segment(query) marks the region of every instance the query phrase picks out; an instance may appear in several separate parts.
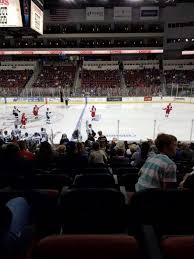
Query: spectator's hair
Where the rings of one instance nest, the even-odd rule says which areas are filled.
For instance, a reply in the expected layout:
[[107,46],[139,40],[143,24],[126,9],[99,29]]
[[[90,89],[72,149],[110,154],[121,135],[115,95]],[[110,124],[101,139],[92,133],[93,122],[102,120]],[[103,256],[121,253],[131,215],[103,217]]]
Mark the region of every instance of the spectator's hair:
[[77,149],[78,153],[80,153],[84,150],[85,146],[84,148],[84,143],[82,142],[78,142],[77,145]]
[[120,156],[124,156],[125,152],[125,150],[123,149],[116,149],[116,155]]
[[18,141],[18,143],[20,150],[23,150],[27,149],[26,141],[22,140],[20,141]]
[[60,154],[65,154],[66,148],[66,146],[64,145],[59,145],[56,149],[56,151]]
[[155,144],[157,148],[160,152],[164,150],[165,147],[169,147],[172,142],[176,142],[177,140],[175,136],[162,133],[163,134],[159,134],[156,139],[155,142]]
[[77,143],[73,141],[71,141],[67,143],[66,146],[66,150],[68,154],[72,154],[77,152]]
[[147,141],[146,141],[142,143],[141,148],[141,156],[143,159],[147,159],[148,153],[150,150],[150,143]]
[[102,136],[102,131],[98,131],[98,135],[101,136]]
[[39,150],[39,154],[51,154],[53,152],[52,147],[47,141],[43,141],[45,142],[41,142]]
[[7,158],[16,158],[17,156],[18,151],[20,151],[20,149],[18,145],[19,144],[14,143],[11,143],[7,144],[7,145],[5,149],[5,153]]
[[98,142],[94,142],[92,148],[93,150],[98,151],[100,148],[100,146]]

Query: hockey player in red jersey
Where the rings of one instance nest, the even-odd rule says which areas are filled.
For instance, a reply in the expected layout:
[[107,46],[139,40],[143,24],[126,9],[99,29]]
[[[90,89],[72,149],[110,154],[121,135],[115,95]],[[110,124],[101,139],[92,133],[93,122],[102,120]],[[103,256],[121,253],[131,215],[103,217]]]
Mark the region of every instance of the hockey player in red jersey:
[[25,114],[26,113],[23,113],[21,119],[21,126],[20,127],[25,129],[26,127],[27,118]]
[[36,104],[33,109],[33,114],[35,117],[35,119],[38,119],[38,114],[39,108]]
[[90,110],[91,114],[92,120],[94,120],[96,115],[96,110],[95,106],[92,106],[91,111]]
[[164,107],[165,112],[166,110],[165,117],[169,117],[170,112],[172,111],[172,106],[170,102],[165,109]]

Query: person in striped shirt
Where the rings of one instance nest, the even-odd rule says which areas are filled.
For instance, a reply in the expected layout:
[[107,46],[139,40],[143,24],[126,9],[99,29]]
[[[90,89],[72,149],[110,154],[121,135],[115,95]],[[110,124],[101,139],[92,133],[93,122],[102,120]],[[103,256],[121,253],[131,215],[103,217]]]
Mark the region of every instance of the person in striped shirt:
[[139,175],[140,175],[135,187],[136,191],[139,191],[152,188],[163,189],[168,189],[173,188],[176,184],[176,167],[175,163],[169,158],[176,154],[177,142],[177,141],[176,137],[171,135],[165,134],[158,134],[156,141],[155,139],[155,144],[160,154],[156,154],[152,157],[147,159],[146,161],[140,170]]

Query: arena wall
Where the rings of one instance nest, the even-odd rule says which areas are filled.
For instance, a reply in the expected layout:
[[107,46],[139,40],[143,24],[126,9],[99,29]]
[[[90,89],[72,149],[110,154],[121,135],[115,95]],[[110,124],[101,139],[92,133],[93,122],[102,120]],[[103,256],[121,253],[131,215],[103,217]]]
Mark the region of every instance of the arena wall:
[[[164,98],[158,97],[151,97],[152,100],[150,100],[150,96],[149,98],[143,97],[122,97],[122,101],[115,101],[107,102],[107,98],[106,97],[102,98],[94,97],[88,97],[88,104],[120,104],[141,103],[149,103],[147,104],[154,103],[166,103],[170,102],[175,103],[179,103],[194,104],[194,98],[188,97],[162,97]],[[33,98],[5,98],[7,99],[7,103],[11,104],[15,104],[32,103],[32,104],[36,103],[57,104],[61,105],[60,98],[49,98],[37,97],[35,98],[31,97]],[[73,97],[68,99],[70,99],[69,104],[85,104],[85,98],[79,97],[77,98]],[[4,98],[0,98],[0,104],[6,103]],[[147,101],[148,100],[149,100],[151,101]]]

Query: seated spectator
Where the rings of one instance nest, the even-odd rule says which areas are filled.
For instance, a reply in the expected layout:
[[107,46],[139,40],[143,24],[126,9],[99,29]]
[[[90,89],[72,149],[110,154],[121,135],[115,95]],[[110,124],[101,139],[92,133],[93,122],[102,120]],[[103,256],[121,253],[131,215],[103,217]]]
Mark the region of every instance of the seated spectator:
[[107,140],[106,136],[103,135],[102,131],[100,131],[98,132],[99,138],[98,136],[98,141],[100,145],[100,148],[106,150]]
[[89,164],[92,165],[105,165],[107,162],[107,157],[104,151],[102,150],[100,150],[100,146],[98,142],[94,142],[93,145],[92,150],[89,156]]
[[[4,146],[2,150],[0,159],[1,169],[1,173],[4,173],[13,176],[19,175],[23,175],[27,171],[29,172],[31,168],[32,167],[28,168],[28,162],[27,161],[27,160],[19,156],[18,154],[20,150],[19,145],[15,143],[8,143],[8,144]],[[29,169],[27,170],[25,169],[27,168]]]
[[182,143],[181,148],[179,155],[179,159],[181,160],[185,160],[189,162],[193,161],[192,160],[192,156],[193,158],[192,152],[188,144],[184,143]]
[[55,152],[52,148],[52,147],[49,143],[45,141],[46,142],[41,142],[39,150],[37,153],[36,157],[37,159],[38,166],[42,167],[46,168],[44,167],[49,167],[50,165],[51,164],[56,162],[57,156],[57,152]]
[[84,143],[80,142],[78,142],[77,145],[77,156],[76,161],[79,165],[79,166],[83,168],[83,167],[87,167],[88,163],[88,157],[89,155],[85,148],[85,147]]
[[180,189],[186,189],[192,191],[194,191],[194,172],[193,172],[186,174],[183,179],[180,183],[179,185]]
[[131,158],[132,162],[131,161],[131,165],[135,167],[139,167],[143,166],[143,165],[148,157],[149,156],[150,146],[149,142],[143,142],[141,146],[139,151],[134,152]]
[[64,156],[66,153],[66,146],[63,144],[59,145],[56,149],[56,153],[57,152],[59,156]]
[[83,157],[83,156],[88,158],[88,153],[85,149],[85,147],[84,143],[80,142],[78,142],[77,145],[77,151],[78,155]]
[[66,145],[66,153],[64,157],[62,158],[61,162],[61,166],[64,168],[76,168],[80,166],[76,163],[77,153],[77,146],[76,142],[72,141],[69,141]]
[[32,152],[28,151],[27,146],[25,141],[18,141],[18,143],[20,150],[18,152],[18,156],[25,159],[30,160],[34,160],[35,158],[35,156]]
[[122,166],[126,166],[126,167],[130,165],[129,162],[129,158],[125,157],[125,150],[123,149],[116,149],[116,155],[111,158],[110,162],[111,166],[115,167],[115,166],[119,167]]
[[[1,248],[1,255],[14,257],[16,256],[23,257],[26,252],[27,246],[29,245],[28,243],[30,238],[25,235],[21,235],[25,232],[25,228],[30,225],[30,214],[31,210],[29,205],[25,199],[21,197],[17,197],[12,199],[7,202],[4,208],[1,205],[1,220],[0,225],[3,225],[1,228],[0,244]],[[6,232],[2,231],[2,228],[6,228]],[[4,216],[6,217],[4,220]]]
[[138,191],[153,188],[164,189],[168,189],[174,187],[177,181],[176,178],[176,166],[174,162],[169,158],[173,156],[176,154],[177,140],[175,136],[164,134],[160,134],[155,141],[155,144],[159,152],[160,153],[146,160],[145,164],[144,164],[140,170],[139,175],[140,175],[137,183],[135,187],[137,192]]
[[129,144],[127,149],[126,150],[126,156],[131,159],[131,158],[135,152],[139,151],[139,146],[135,143],[131,143],[133,144]]
[[124,141],[119,141],[115,140],[117,141],[112,141],[111,154],[110,153],[111,157],[116,156],[117,149],[118,150],[123,150],[124,154],[125,152],[125,145]]

